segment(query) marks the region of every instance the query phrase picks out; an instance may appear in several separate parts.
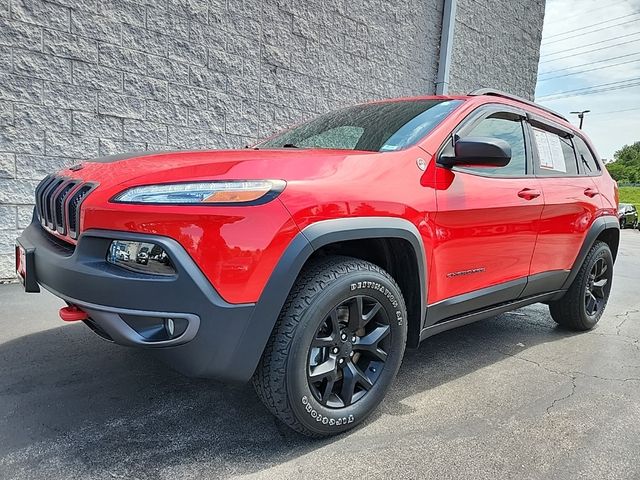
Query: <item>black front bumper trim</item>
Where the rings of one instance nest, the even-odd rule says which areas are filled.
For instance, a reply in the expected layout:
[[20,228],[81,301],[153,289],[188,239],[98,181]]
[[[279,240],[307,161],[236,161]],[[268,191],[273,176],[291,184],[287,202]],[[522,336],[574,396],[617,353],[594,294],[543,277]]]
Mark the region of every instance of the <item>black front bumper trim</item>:
[[[261,348],[255,348],[250,326],[255,304],[230,304],[221,297],[181,245],[173,239],[163,236],[104,230],[88,230],[81,235],[74,250],[63,251],[52,242],[52,236],[34,221],[23,233],[18,242],[32,251],[35,276],[37,283],[69,303],[76,305],[89,313],[91,320],[119,344],[152,347],[154,352],[175,369],[187,375],[214,378],[230,381],[248,381],[262,352]],[[124,240],[148,242],[158,244],[167,252],[176,270],[176,275],[160,276],[136,273],[113,265],[106,261],[108,249],[113,240]],[[126,323],[126,314],[141,317],[178,318],[188,320],[189,326],[180,336],[165,343],[147,341]]]

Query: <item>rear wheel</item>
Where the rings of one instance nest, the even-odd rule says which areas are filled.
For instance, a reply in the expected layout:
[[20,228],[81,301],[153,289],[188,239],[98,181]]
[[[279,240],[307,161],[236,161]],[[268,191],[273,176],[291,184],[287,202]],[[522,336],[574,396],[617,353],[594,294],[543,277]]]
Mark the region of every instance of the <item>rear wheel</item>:
[[354,427],[366,418],[380,403],[398,371],[404,351],[407,333],[405,304],[399,288],[390,275],[375,265],[365,261],[346,257],[335,257],[314,262],[301,273],[282,311],[253,379],[254,389],[270,411],[291,428],[306,435],[320,437],[339,433]]
[[560,325],[576,330],[588,330],[594,327],[601,317],[607,304],[611,288],[613,271],[613,258],[609,247],[605,242],[597,241],[591,249],[576,277],[565,295],[560,299],[549,304],[551,316]]

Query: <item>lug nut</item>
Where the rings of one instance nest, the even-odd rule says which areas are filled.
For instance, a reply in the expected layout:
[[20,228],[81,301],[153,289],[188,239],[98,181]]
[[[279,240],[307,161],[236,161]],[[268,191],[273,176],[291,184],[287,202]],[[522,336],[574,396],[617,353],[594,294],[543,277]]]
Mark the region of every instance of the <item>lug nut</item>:
[[338,347],[334,347],[332,350],[332,353],[337,354],[339,351]]
[[355,343],[357,339],[358,338],[354,335],[351,340],[353,344],[354,343]]
[[341,335],[341,339],[344,340],[348,339],[347,338],[347,334],[346,333],[342,333]]
[[342,358],[339,359],[339,364],[343,364],[344,363],[344,359]]
[[354,352],[353,351],[350,353],[350,357],[353,357],[354,356]]

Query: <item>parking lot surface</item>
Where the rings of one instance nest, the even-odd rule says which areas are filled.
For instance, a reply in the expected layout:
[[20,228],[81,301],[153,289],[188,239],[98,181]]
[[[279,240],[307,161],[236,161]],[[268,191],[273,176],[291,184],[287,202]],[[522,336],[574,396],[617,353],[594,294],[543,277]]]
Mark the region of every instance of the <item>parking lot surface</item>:
[[0,286],[0,479],[54,479],[91,478],[162,479],[247,477],[252,478],[463,478],[467,479],[528,478],[640,478],[640,288],[640,231],[623,230],[610,302],[598,328],[582,335],[560,329],[552,321],[544,304],[528,307],[435,336],[407,354],[398,377],[381,408],[361,428],[340,437],[318,441],[304,438],[278,423],[259,402],[250,385],[225,385],[210,381],[184,378],[156,361],[148,352],[106,344],[82,324],[63,324],[56,315],[62,303],[48,293],[27,296],[18,285]]

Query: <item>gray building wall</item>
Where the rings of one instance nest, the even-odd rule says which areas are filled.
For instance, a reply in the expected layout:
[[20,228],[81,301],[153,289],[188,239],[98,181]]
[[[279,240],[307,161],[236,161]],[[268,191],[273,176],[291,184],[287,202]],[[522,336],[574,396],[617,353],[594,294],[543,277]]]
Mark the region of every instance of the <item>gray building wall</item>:
[[545,0],[457,0],[457,10],[450,76],[450,92],[466,93],[479,88],[489,87],[496,88],[533,100],[536,82],[545,4]]
[[[433,93],[441,32],[442,0],[51,0],[0,0],[0,279],[14,276],[13,240],[31,220],[33,189],[45,174],[88,158],[133,150],[240,147],[281,127],[336,107],[370,99]],[[495,2],[460,0],[452,73],[452,90],[466,92],[475,81],[529,96],[533,94],[543,10],[541,1],[499,1],[509,12],[495,13]],[[491,30],[475,16],[480,10],[482,19],[493,22]],[[514,42],[531,54],[512,50]],[[482,45],[483,61],[474,57]],[[490,36],[500,30],[505,36]]]

